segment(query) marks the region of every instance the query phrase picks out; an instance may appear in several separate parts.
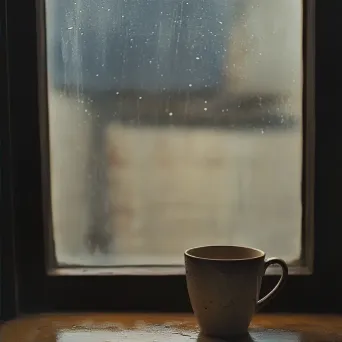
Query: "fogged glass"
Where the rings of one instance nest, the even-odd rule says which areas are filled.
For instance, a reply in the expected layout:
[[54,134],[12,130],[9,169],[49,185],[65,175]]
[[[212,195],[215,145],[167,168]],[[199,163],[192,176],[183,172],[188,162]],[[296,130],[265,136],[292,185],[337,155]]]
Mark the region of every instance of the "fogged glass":
[[268,255],[276,255],[290,261],[298,259],[301,245],[302,89],[302,4],[299,0],[46,0],[50,143],[53,233],[59,265],[183,265],[183,250],[189,247],[207,244],[241,244],[264,249]]

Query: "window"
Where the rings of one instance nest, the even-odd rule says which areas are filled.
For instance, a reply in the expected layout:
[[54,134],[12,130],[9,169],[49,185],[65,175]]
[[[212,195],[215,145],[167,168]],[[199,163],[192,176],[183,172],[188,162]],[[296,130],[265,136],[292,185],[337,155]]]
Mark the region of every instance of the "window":
[[220,243],[250,245],[266,250],[269,255],[277,255],[291,262],[300,260],[301,251],[302,103],[302,3],[297,0],[279,0],[271,3],[267,0],[190,1],[66,1],[46,0],[48,111],[52,230],[57,266],[174,266],[183,264],[183,252],[188,246]]
[[[337,62],[322,27],[333,32],[326,20],[327,6],[320,4],[316,40],[314,35],[315,9],[313,1],[219,1],[93,1],[81,0],[61,2],[40,0],[37,13],[32,0],[23,5],[25,27],[18,31],[15,5],[7,3],[11,95],[11,127],[15,221],[15,260],[18,270],[18,301],[21,312],[45,310],[189,310],[183,273],[173,267],[182,265],[182,250],[191,245],[222,242],[251,245],[265,249],[268,254],[284,257],[292,266],[292,276],[283,294],[272,303],[268,310],[324,310],[332,307],[340,277],[329,291],[323,276],[331,275],[341,262],[337,246],[339,221],[336,195],[341,184],[335,174],[337,159],[330,153],[338,136],[333,71]],[[275,280],[275,275],[265,277],[264,288],[270,287]],[[326,297],[316,298],[323,289]],[[26,49],[18,42],[25,38]],[[35,28],[36,19],[39,24],[38,37]],[[330,112],[333,120],[328,120],[326,111]],[[25,50],[25,63],[20,63]],[[38,56],[33,52],[38,45]]]

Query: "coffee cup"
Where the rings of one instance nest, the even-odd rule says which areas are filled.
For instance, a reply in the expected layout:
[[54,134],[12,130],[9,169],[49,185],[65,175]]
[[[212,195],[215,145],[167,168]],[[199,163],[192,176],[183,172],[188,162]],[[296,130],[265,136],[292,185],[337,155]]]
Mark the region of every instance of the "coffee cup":
[[[253,248],[234,246],[204,246],[189,249],[185,251],[185,262],[187,286],[192,307],[199,324],[201,331],[204,335],[220,338],[227,338],[248,333],[248,328],[255,312],[262,306],[271,300],[279,291],[288,277],[288,267],[283,259],[275,258],[265,259],[265,252]],[[259,294],[263,277],[267,268],[272,265],[279,265],[282,270],[281,278],[275,287],[264,297],[259,300]]]

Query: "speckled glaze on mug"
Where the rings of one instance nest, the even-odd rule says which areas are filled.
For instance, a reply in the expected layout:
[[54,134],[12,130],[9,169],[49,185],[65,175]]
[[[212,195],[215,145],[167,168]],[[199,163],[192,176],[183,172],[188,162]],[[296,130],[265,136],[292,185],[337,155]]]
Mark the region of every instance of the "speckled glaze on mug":
[[[188,249],[185,253],[185,262],[187,285],[192,307],[198,321],[202,333],[209,336],[224,338],[247,333],[253,315],[258,308],[266,303],[276,295],[288,277],[288,269],[285,261],[277,258],[271,258],[265,261],[265,252],[253,248],[234,246],[206,246]],[[262,279],[267,268],[275,263],[282,267],[282,275],[278,283],[272,291],[259,301],[259,295]]]

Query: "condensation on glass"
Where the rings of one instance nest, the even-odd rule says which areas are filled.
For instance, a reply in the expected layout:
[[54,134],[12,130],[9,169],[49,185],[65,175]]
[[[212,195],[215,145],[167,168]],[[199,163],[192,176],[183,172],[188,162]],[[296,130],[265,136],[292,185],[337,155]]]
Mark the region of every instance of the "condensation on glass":
[[242,244],[264,249],[268,255],[276,255],[290,261],[298,259],[301,247],[302,96],[302,2],[296,0],[46,0],[48,82],[53,232],[57,260],[60,265],[175,265],[183,264],[183,250],[192,246],[208,244]]

